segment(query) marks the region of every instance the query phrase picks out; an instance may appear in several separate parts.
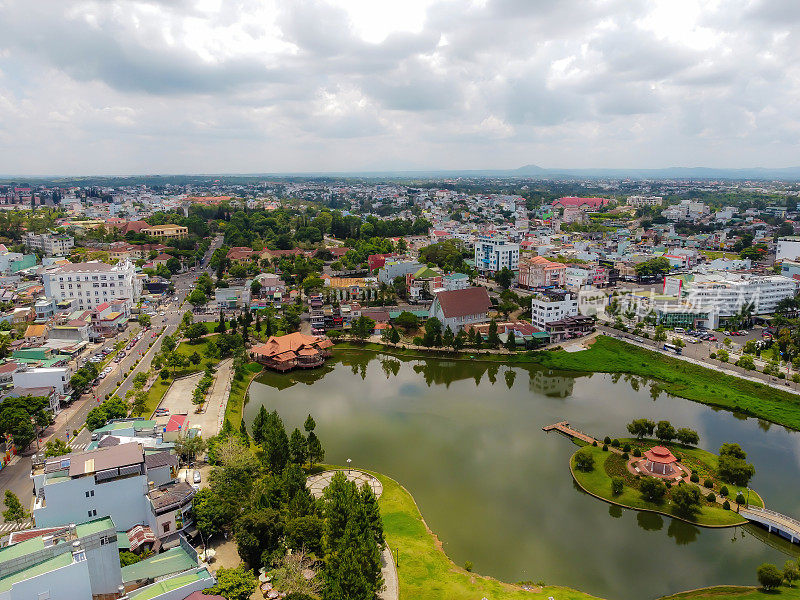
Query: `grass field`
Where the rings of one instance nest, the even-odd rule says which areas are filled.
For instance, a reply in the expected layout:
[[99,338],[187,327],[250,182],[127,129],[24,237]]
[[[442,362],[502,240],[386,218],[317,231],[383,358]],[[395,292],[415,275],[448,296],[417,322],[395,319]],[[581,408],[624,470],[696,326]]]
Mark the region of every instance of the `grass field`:
[[593,454],[595,458],[594,470],[590,472],[584,472],[574,468],[574,455],[570,460],[570,464],[573,475],[580,486],[590,493],[603,499],[629,508],[656,512],[669,516],[679,518],[697,525],[713,527],[730,526],[745,523],[745,519],[732,510],[725,510],[721,507],[704,502],[699,512],[692,517],[687,517],[676,513],[674,507],[667,498],[662,504],[651,503],[642,499],[638,490],[628,485],[632,482],[627,481],[622,493],[616,496],[611,493],[611,477],[607,471],[607,461],[612,462],[616,459],[622,460],[619,456],[603,450],[599,447],[586,446],[585,449]]
[[469,572],[455,565],[442,550],[433,534],[429,532],[411,495],[395,481],[383,475],[375,474],[383,483],[383,493],[379,501],[387,543],[394,553],[399,553],[397,567],[400,589],[400,598],[404,600],[477,600],[484,598],[495,600],[545,600],[551,596],[560,600],[588,600],[595,597],[572,589],[552,586],[528,590]]
[[743,586],[718,586],[683,592],[665,597],[659,600],[784,600],[800,600],[800,587],[782,587],[776,590],[766,591],[759,588]]
[[238,380],[234,379],[232,383],[229,399],[226,406],[225,417],[237,431],[240,426],[244,405],[244,398],[251,382],[262,370],[262,366],[259,363],[253,362],[249,362],[246,366],[246,374],[242,379]]

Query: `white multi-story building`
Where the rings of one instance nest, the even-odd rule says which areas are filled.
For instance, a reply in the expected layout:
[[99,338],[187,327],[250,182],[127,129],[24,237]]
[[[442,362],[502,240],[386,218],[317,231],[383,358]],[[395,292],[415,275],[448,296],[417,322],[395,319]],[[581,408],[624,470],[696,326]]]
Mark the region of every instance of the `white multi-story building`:
[[501,270],[505,267],[513,271],[517,271],[519,267],[519,260],[520,246],[516,243],[511,243],[504,239],[500,238],[495,238],[481,237],[476,240],[474,248],[474,257],[477,270],[482,273],[487,273],[491,274]]
[[554,290],[540,293],[533,296],[531,302],[532,315],[531,320],[532,324],[538,328],[544,330],[547,324],[555,321],[559,321],[565,318],[578,315],[578,303],[577,296],[572,293],[560,290]]
[[706,275],[697,275],[687,292],[687,301],[696,309],[713,313],[720,317],[734,316],[745,306],[752,305],[752,314],[768,314],[773,312],[780,301],[794,296],[797,292],[799,281],[780,275],[761,276],[746,274],[715,273]]
[[661,206],[663,203],[663,197],[659,196],[650,196],[637,195],[633,196],[629,196],[627,199],[627,205],[632,206],[638,207],[647,206]]
[[63,395],[69,393],[69,382],[72,376],[71,368],[67,366],[61,367],[51,367],[29,368],[24,367],[13,374],[13,382],[15,387],[22,388],[54,388],[59,394]]
[[31,248],[40,250],[49,256],[56,255],[65,255],[68,251],[74,247],[74,238],[66,234],[56,234],[47,232],[40,234],[29,232],[25,234],[24,241],[25,245]]
[[51,268],[42,273],[45,296],[54,299],[58,302],[66,300],[76,300],[78,310],[92,309],[106,302],[122,299],[127,301],[130,309],[138,301],[141,294],[141,283],[136,276],[134,265],[126,259],[113,266],[99,261],[70,264]]
[[785,260],[794,261],[800,258],[800,237],[794,236],[782,237],[777,240],[776,255],[776,261],[781,261]]

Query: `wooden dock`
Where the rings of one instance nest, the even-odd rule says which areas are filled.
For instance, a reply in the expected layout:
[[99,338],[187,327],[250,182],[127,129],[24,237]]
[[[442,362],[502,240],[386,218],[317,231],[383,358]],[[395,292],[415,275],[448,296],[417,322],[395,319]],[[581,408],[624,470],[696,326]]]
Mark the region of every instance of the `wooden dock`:
[[556,431],[568,437],[578,439],[587,443],[591,444],[597,440],[591,436],[580,431],[570,427],[568,421],[564,421],[545,426],[541,429],[546,432]]

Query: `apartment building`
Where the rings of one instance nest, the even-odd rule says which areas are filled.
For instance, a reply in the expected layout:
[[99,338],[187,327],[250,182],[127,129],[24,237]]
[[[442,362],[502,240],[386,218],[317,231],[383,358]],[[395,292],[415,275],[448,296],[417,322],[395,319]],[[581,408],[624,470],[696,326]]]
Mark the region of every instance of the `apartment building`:
[[653,196],[635,195],[627,197],[627,205],[636,207],[651,206],[661,206],[663,203],[663,196]]
[[512,243],[505,239],[499,238],[481,237],[476,240],[474,247],[474,258],[476,267],[478,271],[484,274],[492,274],[505,268],[515,271],[519,270],[519,262],[520,246],[516,243]]
[[98,261],[70,264],[47,269],[42,275],[45,296],[54,299],[58,302],[66,300],[77,300],[77,309],[92,309],[104,303],[121,299],[126,300],[129,308],[137,302],[141,294],[141,283],[136,276],[134,265],[127,259],[112,266]]
[[541,256],[534,256],[536,257],[524,258],[519,262],[519,285],[524,288],[531,289],[550,287],[563,287],[565,280],[565,275],[568,267],[564,264],[551,261]]
[[36,234],[31,232],[27,232],[24,237],[24,242],[27,247],[39,250],[48,256],[57,255],[66,255],[70,249],[74,248],[74,238],[66,234],[57,234],[48,232],[40,234]]
[[170,224],[153,226],[142,229],[141,232],[149,236],[162,239],[182,239],[188,237],[188,227]]
[[763,276],[747,274],[721,273],[712,273],[705,275],[697,275],[687,290],[686,300],[696,310],[712,313],[718,317],[726,317],[735,315],[745,306],[752,305],[752,314],[771,314],[782,299],[794,297],[798,289],[798,280],[780,275]]
[[552,322],[559,321],[568,317],[574,317],[578,315],[578,303],[577,296],[573,293],[562,290],[548,290],[534,295],[531,300],[531,304],[532,314],[531,321],[533,325],[540,329],[545,330],[547,325]]
[[790,236],[788,237],[782,237],[777,240],[776,253],[776,261],[780,262],[785,260],[794,261],[800,258],[800,237],[796,236]]

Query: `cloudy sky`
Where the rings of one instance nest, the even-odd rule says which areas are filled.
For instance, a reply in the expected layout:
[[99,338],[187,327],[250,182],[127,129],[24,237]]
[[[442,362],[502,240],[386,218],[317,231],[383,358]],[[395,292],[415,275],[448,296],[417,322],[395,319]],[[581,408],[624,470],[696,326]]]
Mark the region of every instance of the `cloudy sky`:
[[546,167],[787,166],[800,164],[800,3],[796,0],[157,0],[134,2],[117,0],[0,0],[0,174],[244,173],[251,172],[512,168],[531,163]]

